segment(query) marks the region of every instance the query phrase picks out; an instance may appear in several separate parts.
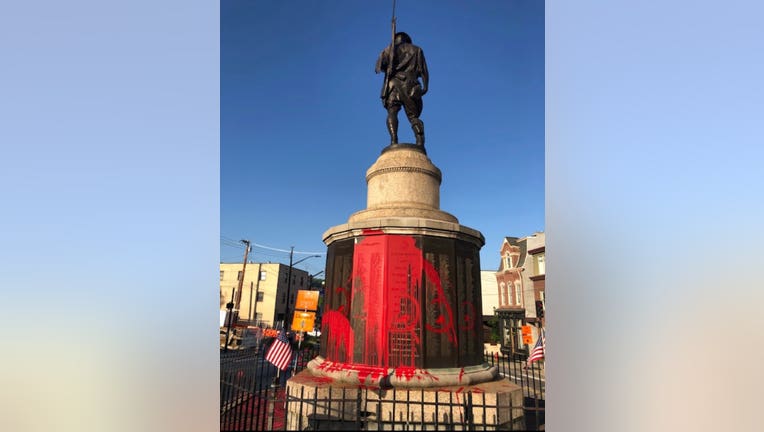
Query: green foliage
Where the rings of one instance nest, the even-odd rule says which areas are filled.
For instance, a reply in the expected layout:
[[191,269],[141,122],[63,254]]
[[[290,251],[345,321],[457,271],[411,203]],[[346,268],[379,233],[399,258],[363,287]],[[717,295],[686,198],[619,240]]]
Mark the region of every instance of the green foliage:
[[498,344],[501,340],[499,331],[499,327],[498,318],[494,315],[487,321],[487,325],[490,327],[490,331],[488,339],[488,343],[494,344]]

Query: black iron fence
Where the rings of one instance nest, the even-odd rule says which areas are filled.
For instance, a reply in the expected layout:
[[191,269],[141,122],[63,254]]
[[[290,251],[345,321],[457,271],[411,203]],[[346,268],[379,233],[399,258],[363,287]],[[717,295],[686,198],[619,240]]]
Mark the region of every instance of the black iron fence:
[[286,380],[306,367],[308,361],[318,355],[317,347],[302,349],[286,373],[277,371],[275,367],[264,359],[266,347],[221,352],[220,427],[225,431],[292,430],[536,430],[543,429],[544,419],[545,382],[543,362],[533,362],[529,368],[523,355],[485,354],[485,362],[497,366],[500,375],[520,386],[523,392],[523,400],[494,398],[482,393],[452,391],[441,392],[418,389],[338,388],[321,393],[294,386],[287,393]]
[[522,388],[524,397],[523,404],[526,427],[530,430],[536,430],[544,424],[545,406],[545,374],[543,361],[536,361],[527,365],[527,355],[523,354],[506,355],[485,353],[485,362],[498,367],[499,374],[503,377],[507,378]]

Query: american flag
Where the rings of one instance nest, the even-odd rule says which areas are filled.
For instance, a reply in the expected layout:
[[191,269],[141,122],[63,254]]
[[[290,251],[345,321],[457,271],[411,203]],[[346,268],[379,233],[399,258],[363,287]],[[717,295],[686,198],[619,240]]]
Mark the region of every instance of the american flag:
[[530,366],[532,362],[541,359],[545,357],[545,335],[543,330],[541,330],[541,334],[536,343],[529,356],[527,361],[527,365]]
[[279,333],[277,338],[271,345],[266,355],[265,359],[281,370],[286,370],[292,357],[292,350],[289,342],[286,337],[285,331],[282,329]]

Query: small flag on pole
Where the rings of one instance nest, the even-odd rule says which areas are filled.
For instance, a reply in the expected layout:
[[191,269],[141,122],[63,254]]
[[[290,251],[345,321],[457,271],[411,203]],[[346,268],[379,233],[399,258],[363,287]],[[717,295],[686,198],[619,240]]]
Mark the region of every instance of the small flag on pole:
[[285,331],[282,329],[279,333],[277,338],[271,345],[266,355],[265,359],[281,370],[287,369],[292,356],[292,350],[289,342],[286,337]]
[[545,357],[545,334],[542,328],[541,334],[536,343],[529,356],[527,361],[527,365],[530,366],[532,362],[541,359]]

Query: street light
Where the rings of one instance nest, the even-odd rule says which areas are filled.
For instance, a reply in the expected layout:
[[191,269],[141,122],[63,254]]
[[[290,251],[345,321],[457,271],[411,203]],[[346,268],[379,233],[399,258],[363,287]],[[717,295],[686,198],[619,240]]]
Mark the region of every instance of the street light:
[[311,289],[312,287],[312,279],[316,276],[320,275],[320,274],[324,273],[324,270],[322,270],[318,272],[309,276],[309,280],[308,289]]
[[287,326],[291,323],[292,316],[292,312],[290,306],[290,299],[292,280],[291,278],[292,274],[292,267],[310,258],[321,257],[321,255],[314,255],[308,256],[297,261],[298,262],[293,262],[294,247],[291,247],[290,254],[290,262],[288,271],[287,286],[286,299],[287,301],[285,313],[285,331]]
[[[319,299],[317,307],[315,323],[314,329],[316,328],[320,328],[321,319],[322,313],[322,301],[324,293],[324,287],[323,285],[324,281],[319,289],[318,288],[319,294]],[[309,289],[312,289],[312,280],[314,277],[324,273],[324,269],[314,274],[309,275]]]

